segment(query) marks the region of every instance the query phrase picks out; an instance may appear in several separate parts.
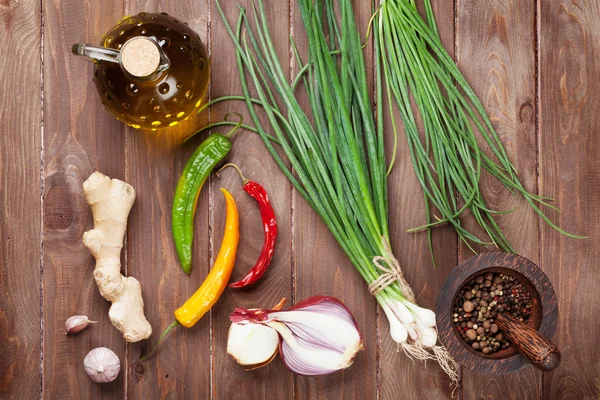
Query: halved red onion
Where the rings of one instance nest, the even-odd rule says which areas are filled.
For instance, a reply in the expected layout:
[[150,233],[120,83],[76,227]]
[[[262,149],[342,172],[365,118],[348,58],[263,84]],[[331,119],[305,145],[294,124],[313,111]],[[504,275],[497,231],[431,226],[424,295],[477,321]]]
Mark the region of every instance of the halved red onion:
[[279,334],[279,349],[283,361],[288,368],[297,374],[311,376],[328,374],[349,367],[352,363],[357,352],[363,348],[362,339],[355,320],[348,308],[338,300],[332,297],[322,296],[315,296],[300,302],[290,309],[285,311],[269,310],[253,310],[236,309],[231,315],[232,322],[258,324],[272,328]]

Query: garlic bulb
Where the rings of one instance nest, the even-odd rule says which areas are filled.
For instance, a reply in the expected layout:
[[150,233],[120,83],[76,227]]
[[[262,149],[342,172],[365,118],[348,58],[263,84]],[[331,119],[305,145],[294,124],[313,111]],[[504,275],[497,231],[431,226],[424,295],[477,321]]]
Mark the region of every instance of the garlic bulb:
[[97,323],[97,321],[92,321],[86,316],[77,315],[71,317],[66,320],[65,325],[65,335],[73,334],[77,333],[85,328],[92,323]]
[[104,383],[105,382],[110,382],[116,379],[120,371],[120,361],[117,355],[111,350],[105,347],[99,347],[90,351],[85,358],[83,363],[87,374],[94,382]]

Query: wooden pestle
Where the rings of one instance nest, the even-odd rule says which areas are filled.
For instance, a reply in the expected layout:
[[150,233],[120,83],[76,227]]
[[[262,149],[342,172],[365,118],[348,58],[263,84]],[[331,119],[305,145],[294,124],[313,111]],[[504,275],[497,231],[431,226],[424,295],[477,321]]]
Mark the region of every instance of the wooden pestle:
[[502,331],[505,336],[511,343],[519,353],[523,355],[533,366],[543,371],[550,371],[555,369],[559,366],[561,359],[560,353],[556,345],[539,332],[523,322],[510,315],[501,313],[497,315],[495,322]]

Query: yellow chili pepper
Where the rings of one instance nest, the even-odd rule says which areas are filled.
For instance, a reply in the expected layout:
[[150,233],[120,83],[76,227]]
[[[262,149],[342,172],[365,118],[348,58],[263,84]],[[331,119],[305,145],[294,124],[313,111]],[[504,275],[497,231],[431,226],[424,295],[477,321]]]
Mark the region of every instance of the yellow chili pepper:
[[226,204],[226,222],[224,235],[219,253],[209,274],[198,290],[179,308],[174,312],[176,320],[164,330],[155,344],[148,353],[141,358],[142,361],[154,352],[154,351],[171,330],[180,325],[190,328],[198,322],[212,307],[217,301],[227,286],[235,262],[239,240],[239,219],[237,207],[234,199],[228,191],[222,188],[221,190],[225,196]]
[[221,247],[219,253],[209,274],[199,289],[179,308],[174,312],[176,320],[184,327],[189,328],[193,326],[216,302],[226,287],[230,277],[235,261],[239,239],[239,220],[237,207],[233,197],[226,189],[220,189],[225,196],[227,207],[226,225]]

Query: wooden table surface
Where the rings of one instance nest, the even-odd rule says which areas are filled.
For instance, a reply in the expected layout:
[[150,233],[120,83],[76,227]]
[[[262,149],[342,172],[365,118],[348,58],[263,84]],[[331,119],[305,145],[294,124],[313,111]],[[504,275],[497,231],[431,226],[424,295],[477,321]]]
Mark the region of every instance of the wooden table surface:
[[[182,137],[208,122],[222,119],[226,112],[244,110],[243,104],[223,104],[177,128],[153,133],[126,128],[104,110],[92,82],[92,64],[70,55],[71,44],[82,41],[94,43],[124,15],[145,11],[167,12],[190,23],[206,43],[212,59],[211,97],[240,93],[233,48],[212,0],[0,0],[0,257],[0,399],[124,399],[431,399],[452,397],[450,382],[434,363],[411,362],[390,339],[388,325],[359,276],[327,230],[272,162],[258,137],[248,132],[236,135],[231,158],[268,189],[280,222],[280,235],[273,265],[260,286],[250,291],[227,291],[212,311],[192,329],[180,330],[167,341],[158,356],[142,364],[138,358],[149,342],[127,345],[107,317],[109,303],[100,297],[92,276],[94,261],[80,239],[93,222],[82,192],[82,182],[95,170],[131,183],[139,195],[130,215],[124,257],[124,270],[141,281],[147,315],[156,335],[173,320],[172,311],[195,290],[206,275],[222,238],[224,203],[218,187],[231,189],[242,211],[240,252],[234,278],[240,278],[256,259],[262,245],[262,228],[254,201],[241,191],[239,179],[232,172],[211,180],[199,199],[196,224],[195,263],[191,277],[180,272],[170,231],[172,194],[183,165],[202,138],[181,146]],[[563,237],[540,221],[531,209],[487,177],[482,184],[489,203],[500,209],[519,209],[497,220],[517,251],[540,265],[554,284],[559,300],[560,318],[554,338],[562,352],[562,367],[545,375],[532,368],[504,377],[479,376],[463,368],[455,399],[600,399],[599,361],[594,336],[600,329],[598,310],[600,242],[600,148],[598,118],[600,107],[600,1],[589,0],[433,0],[443,40],[484,103],[527,189],[555,198],[563,213],[549,213],[564,229],[590,237],[581,241]],[[315,294],[335,295],[354,312],[364,336],[366,348],[347,371],[319,378],[294,377],[278,359],[263,369],[245,373],[225,352],[229,312],[236,306],[270,306],[284,296],[294,302]],[[399,161],[389,181],[392,245],[422,306],[433,307],[441,284],[451,268],[471,255],[449,228],[436,229],[434,241],[439,267],[432,268],[425,234],[408,234],[405,230],[425,222],[422,196],[401,134]],[[291,76],[298,69],[289,57],[291,34],[304,49],[304,35],[295,1],[266,0],[279,53]],[[101,385],[90,382],[81,365],[87,352],[98,345],[112,348],[122,360],[122,372],[114,383]],[[75,314],[85,314],[100,322],[75,337],[64,337],[64,320]],[[370,1],[354,1],[363,30],[370,17]],[[248,0],[221,0],[230,19],[237,15],[237,3],[249,5]]]

